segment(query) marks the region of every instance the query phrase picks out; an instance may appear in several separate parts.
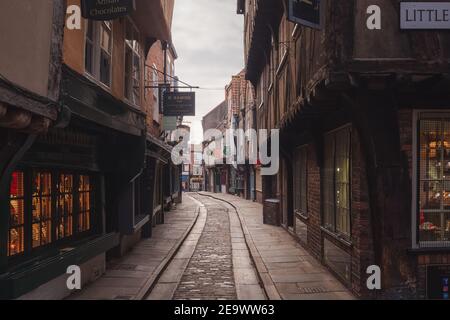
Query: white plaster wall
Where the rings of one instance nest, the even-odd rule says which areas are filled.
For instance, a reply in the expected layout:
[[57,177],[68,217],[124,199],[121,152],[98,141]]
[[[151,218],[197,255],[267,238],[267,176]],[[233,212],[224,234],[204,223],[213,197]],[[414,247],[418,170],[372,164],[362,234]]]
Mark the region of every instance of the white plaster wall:
[[0,1],[0,74],[12,82],[31,91],[44,96],[48,96],[48,80],[50,52],[50,45],[52,29],[53,11],[53,0],[15,0],[13,1]]

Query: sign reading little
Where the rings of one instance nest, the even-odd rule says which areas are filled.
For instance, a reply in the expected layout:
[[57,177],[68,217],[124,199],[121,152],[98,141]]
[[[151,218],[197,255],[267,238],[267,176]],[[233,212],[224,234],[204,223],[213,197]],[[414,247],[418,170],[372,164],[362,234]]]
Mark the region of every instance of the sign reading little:
[[318,29],[322,29],[322,23],[321,8],[323,1],[319,0],[289,0],[289,11],[288,20],[306,26]]
[[401,10],[400,17],[400,25],[401,29],[450,29],[450,2],[402,2],[400,6]]
[[112,20],[122,16],[126,16],[132,11],[133,7],[133,0],[82,0],[82,14],[84,18],[92,20],[97,20],[101,21]]
[[195,116],[195,92],[166,92],[164,95],[164,106],[163,108],[164,116]]

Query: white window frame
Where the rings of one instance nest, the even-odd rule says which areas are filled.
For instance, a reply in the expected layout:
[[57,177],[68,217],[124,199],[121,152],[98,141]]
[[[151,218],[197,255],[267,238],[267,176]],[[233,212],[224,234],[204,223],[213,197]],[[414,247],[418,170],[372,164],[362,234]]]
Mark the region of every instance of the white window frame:
[[419,144],[419,121],[421,118],[421,114],[428,113],[441,113],[444,115],[448,116],[450,122],[450,113],[448,110],[424,109],[417,109],[413,110],[412,123],[413,144],[412,159],[412,178],[411,221],[412,243],[411,245],[413,249],[423,249],[423,250],[439,248],[450,248],[449,242],[441,241],[425,241],[422,243],[429,243],[433,245],[429,246],[421,246],[418,237],[419,227],[417,223],[418,207],[418,198],[419,194],[417,189],[419,182],[419,156],[418,152]]
[[[91,40],[88,40],[87,35],[89,20],[85,20],[84,45],[84,51],[83,55],[84,59],[84,66],[85,74],[88,78],[97,83],[109,91],[111,90],[113,78],[112,76],[113,54],[113,40],[114,42],[113,21],[92,21],[93,31],[93,38],[91,43],[93,52],[92,53],[92,73],[86,69],[86,45],[88,41],[91,42]],[[110,25],[110,44],[111,46],[109,54],[110,61],[109,70],[109,84],[101,81],[101,62],[100,64],[102,50],[100,42],[101,40],[101,29],[105,23],[105,26],[108,22]]]
[[[142,103],[142,81],[141,76],[143,67],[142,60],[141,48],[140,39],[140,32],[131,18],[127,17],[125,21],[125,26],[124,49],[124,97],[126,101],[135,106],[139,107]],[[139,94],[138,101],[135,101],[133,95],[133,89],[129,97],[127,90],[127,83],[126,83],[129,79],[127,79],[127,67],[126,58],[127,50],[132,50],[132,55],[131,68],[132,70],[135,62],[136,54],[139,62],[139,73],[138,77],[139,89]],[[135,45],[130,45],[127,41],[127,28],[130,26],[133,30],[133,39],[137,44],[137,49]],[[131,76],[130,80],[131,84],[130,84],[133,88],[133,76]]]

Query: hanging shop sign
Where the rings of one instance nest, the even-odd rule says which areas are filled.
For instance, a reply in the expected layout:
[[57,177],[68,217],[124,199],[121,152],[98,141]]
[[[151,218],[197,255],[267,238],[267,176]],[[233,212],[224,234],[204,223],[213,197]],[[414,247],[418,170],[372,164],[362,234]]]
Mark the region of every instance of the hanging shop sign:
[[427,266],[427,295],[428,299],[437,300],[450,300],[449,295],[450,268],[450,265],[434,265],[432,266]]
[[165,92],[164,97],[164,103],[163,112],[164,116],[195,116],[195,92]]
[[103,21],[112,20],[130,14],[133,9],[133,0],[82,0],[81,4],[82,12],[82,16],[87,19],[94,20]]
[[322,8],[324,1],[322,0],[289,0],[288,16],[288,20],[295,23],[305,26],[317,29],[322,29],[322,16],[323,8]]
[[400,2],[400,28],[405,30],[410,29],[423,29],[421,30],[430,29],[450,29],[450,2]]

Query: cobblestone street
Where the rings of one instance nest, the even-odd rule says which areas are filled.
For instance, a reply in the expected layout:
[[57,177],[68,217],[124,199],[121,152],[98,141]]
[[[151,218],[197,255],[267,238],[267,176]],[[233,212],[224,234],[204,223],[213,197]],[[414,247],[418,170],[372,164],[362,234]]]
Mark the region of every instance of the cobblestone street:
[[301,300],[318,299],[353,299],[352,295],[339,281],[296,242],[283,228],[264,225],[262,221],[262,208],[259,204],[229,195],[209,193],[192,193],[188,195],[200,206],[198,219],[193,229],[146,298],[150,300],[234,300],[297,299]]
[[230,221],[227,209],[218,205],[211,200],[203,200],[208,213],[205,226],[196,248],[188,266],[174,295],[174,299],[237,299],[236,290],[233,272],[232,251],[230,232]]

